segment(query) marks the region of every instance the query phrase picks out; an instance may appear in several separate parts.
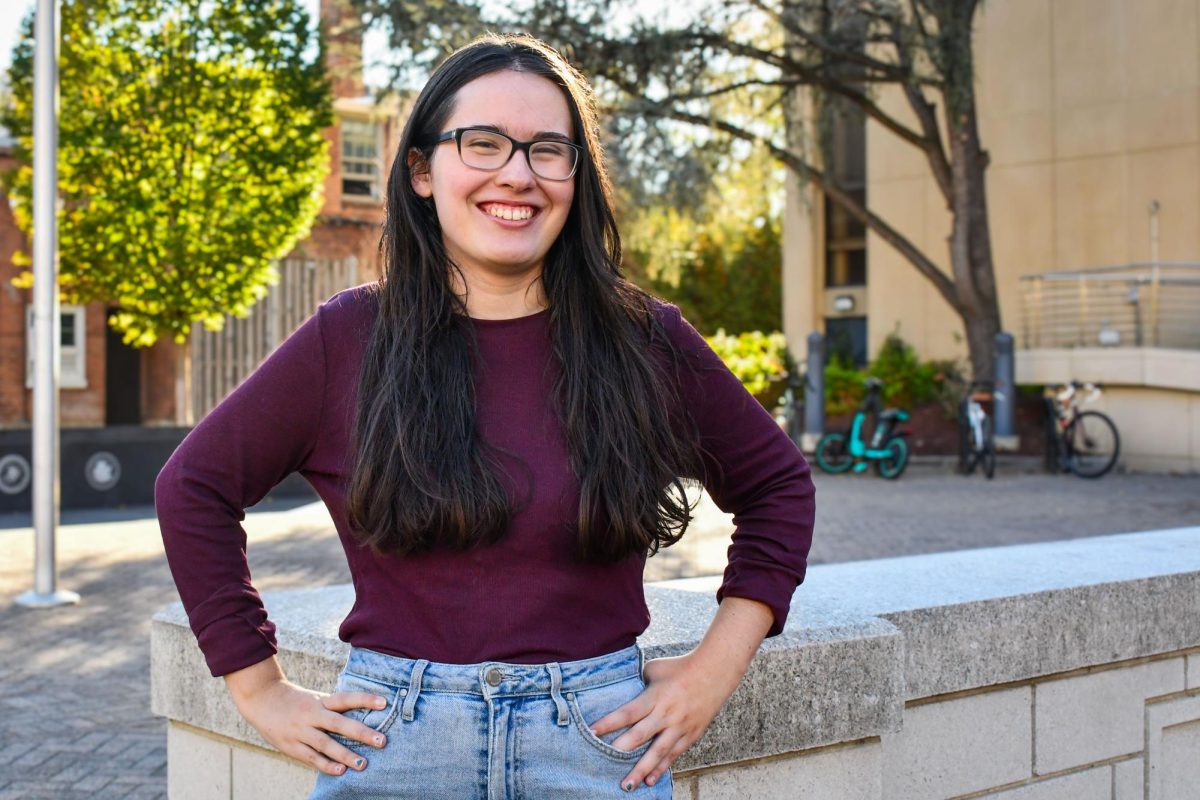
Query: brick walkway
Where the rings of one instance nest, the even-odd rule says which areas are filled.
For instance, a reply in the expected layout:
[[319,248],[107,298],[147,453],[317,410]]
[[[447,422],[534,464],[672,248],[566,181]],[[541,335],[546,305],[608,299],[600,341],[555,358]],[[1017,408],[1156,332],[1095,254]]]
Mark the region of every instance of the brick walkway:
[[[149,617],[162,605],[177,599],[151,510],[89,514],[65,513],[59,535],[60,586],[82,594],[80,605],[38,612],[14,605],[11,599],[31,586],[33,547],[28,519],[0,517],[0,800],[57,800],[166,797],[165,722],[148,714]],[[812,564],[1200,524],[1200,477],[1112,476],[1096,482],[1003,470],[995,481],[964,478],[917,465],[894,484],[870,476],[818,477],[818,516]],[[251,563],[259,589],[269,590],[349,581],[344,556],[320,505],[307,505],[288,510],[255,511],[247,516]],[[684,542],[650,561],[646,577],[652,580],[722,571],[728,532],[726,516],[708,506]]]

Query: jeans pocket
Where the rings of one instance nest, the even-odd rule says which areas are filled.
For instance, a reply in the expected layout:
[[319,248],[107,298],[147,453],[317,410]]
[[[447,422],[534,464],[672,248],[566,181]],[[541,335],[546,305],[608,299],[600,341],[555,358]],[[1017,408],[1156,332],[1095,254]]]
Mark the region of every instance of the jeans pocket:
[[638,675],[606,685],[582,690],[565,692],[565,697],[574,725],[581,736],[591,747],[609,758],[632,762],[640,758],[649,748],[652,742],[648,741],[631,751],[619,749],[611,744],[628,729],[624,728],[598,736],[591,731],[590,725],[638,696],[646,688],[644,683]]
[[[335,691],[340,692],[363,692],[384,697],[388,703],[383,709],[356,707],[339,713],[343,717],[363,724],[377,733],[386,734],[394,722],[400,710],[400,703],[406,693],[403,687],[385,683],[353,673],[343,672],[339,677]],[[327,733],[340,744],[352,749],[369,746],[356,739],[351,739],[333,732]]]

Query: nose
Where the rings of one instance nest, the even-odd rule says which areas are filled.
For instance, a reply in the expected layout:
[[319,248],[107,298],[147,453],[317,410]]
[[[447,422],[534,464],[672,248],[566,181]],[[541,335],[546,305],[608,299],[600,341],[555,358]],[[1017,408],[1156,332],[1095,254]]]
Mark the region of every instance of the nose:
[[528,150],[523,151],[514,151],[509,160],[502,168],[495,173],[497,183],[515,188],[526,188],[533,185],[536,179],[528,159]]

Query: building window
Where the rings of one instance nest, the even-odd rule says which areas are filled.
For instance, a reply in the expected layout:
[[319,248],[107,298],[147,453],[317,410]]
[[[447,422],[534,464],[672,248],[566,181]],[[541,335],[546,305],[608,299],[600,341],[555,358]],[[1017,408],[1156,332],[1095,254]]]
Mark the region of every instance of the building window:
[[357,119],[341,119],[342,154],[341,163],[343,196],[361,197],[378,200],[382,197],[381,125],[367,120]]
[[[85,348],[86,340],[85,307],[77,305],[62,305],[60,309],[61,324],[60,373],[60,388],[87,388]],[[31,304],[26,306],[26,320],[27,326],[26,347],[27,359],[26,388],[33,389],[34,379],[34,355],[36,348],[33,307]]]
[[[845,101],[832,101],[827,111],[829,138],[827,148],[829,174],[837,185],[865,207],[866,201],[866,162],[865,117],[861,110]],[[867,282],[866,228],[864,224],[847,213],[841,206],[826,197],[825,210],[826,287],[866,286]]]

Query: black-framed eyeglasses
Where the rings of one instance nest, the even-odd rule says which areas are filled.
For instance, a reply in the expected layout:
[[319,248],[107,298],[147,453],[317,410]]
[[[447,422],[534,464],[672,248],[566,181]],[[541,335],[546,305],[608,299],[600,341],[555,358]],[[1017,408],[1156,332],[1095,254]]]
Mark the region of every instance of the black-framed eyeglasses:
[[569,180],[576,171],[583,148],[570,142],[553,139],[542,139],[531,141],[521,141],[493,130],[481,128],[465,127],[449,130],[439,135],[434,144],[455,140],[462,163],[469,167],[489,171],[495,171],[503,168],[517,151],[524,151],[532,172],[539,177],[547,180],[562,181]]

